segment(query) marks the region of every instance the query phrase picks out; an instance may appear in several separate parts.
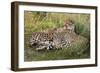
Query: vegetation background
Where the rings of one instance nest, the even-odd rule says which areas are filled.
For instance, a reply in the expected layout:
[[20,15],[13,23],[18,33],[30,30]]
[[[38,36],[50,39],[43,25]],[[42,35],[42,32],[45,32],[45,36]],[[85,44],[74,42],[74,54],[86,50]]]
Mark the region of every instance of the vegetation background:
[[[74,13],[67,13],[55,12],[57,13],[53,12],[40,12],[28,11],[24,11],[24,24],[25,22],[24,27],[24,49],[25,47],[24,56],[24,60],[27,61],[36,61],[49,60],[53,60],[70,59],[79,59],[90,58],[90,14]],[[62,27],[66,19],[70,19],[74,21],[75,25],[75,32],[80,36],[82,36],[88,40],[84,40],[83,38],[80,38],[74,43],[75,44],[67,49],[55,50],[51,50],[47,51],[49,50],[39,51],[35,51],[35,48],[31,48],[29,45],[29,39],[33,31],[34,32],[38,32],[44,30],[53,28],[58,27],[56,28]]]

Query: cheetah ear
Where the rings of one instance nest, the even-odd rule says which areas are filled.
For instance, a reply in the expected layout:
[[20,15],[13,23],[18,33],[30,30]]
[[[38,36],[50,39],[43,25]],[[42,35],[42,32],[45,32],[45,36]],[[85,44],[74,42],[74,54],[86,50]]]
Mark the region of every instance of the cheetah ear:
[[72,20],[69,21],[74,25],[74,21]]

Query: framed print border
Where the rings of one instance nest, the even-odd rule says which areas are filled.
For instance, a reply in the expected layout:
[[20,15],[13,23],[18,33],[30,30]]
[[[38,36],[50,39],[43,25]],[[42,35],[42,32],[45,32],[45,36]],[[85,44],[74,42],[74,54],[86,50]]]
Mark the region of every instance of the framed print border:
[[[16,71],[21,71],[34,70],[38,70],[53,69],[68,68],[84,67],[88,67],[97,66],[97,7],[95,6],[89,6],[79,5],[75,5],[61,4],[57,4],[43,3],[28,2],[24,2],[14,1],[16,2],[12,2],[11,5],[11,70]],[[35,6],[33,5],[37,6],[41,6],[48,7],[46,6],[50,7],[67,8],[65,7],[72,8],[76,8],[87,9],[91,9],[95,10],[95,64],[90,64],[76,65],[65,65],[57,66],[43,67],[34,67],[30,68],[32,67],[28,68],[19,68],[19,36],[18,38],[19,34],[19,25],[20,27],[19,22],[19,6],[21,5],[22,5],[26,6],[24,5]]]

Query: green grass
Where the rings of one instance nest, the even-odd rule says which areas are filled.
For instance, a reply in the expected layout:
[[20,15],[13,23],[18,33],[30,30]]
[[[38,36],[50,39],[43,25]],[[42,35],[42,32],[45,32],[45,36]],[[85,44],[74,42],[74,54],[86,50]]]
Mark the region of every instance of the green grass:
[[72,59],[80,59],[89,58],[90,56],[89,50],[90,52],[89,48],[89,46],[88,44],[87,46],[88,42],[86,43],[82,43],[87,40],[81,40],[83,41],[78,41],[75,43],[73,43],[73,46],[66,48],[61,49],[61,48],[53,50],[48,50],[36,51],[35,48],[31,48],[25,49],[25,55],[26,53],[25,60],[26,61],[34,61],[32,60],[36,61],[51,60],[57,60]]
[[[25,50],[24,53],[24,60],[27,61],[35,61],[52,60],[56,60],[73,59],[79,59],[90,58],[90,15],[88,14],[77,14],[73,13],[75,14],[69,13],[53,13],[37,12],[25,11],[24,13],[25,27],[24,25],[25,30],[24,35],[25,36],[24,39],[25,40],[24,45]],[[58,28],[63,26],[64,22],[68,19],[72,19],[74,21],[75,25],[75,31],[79,36],[76,41],[72,43],[73,45],[67,48],[65,48],[57,50],[50,50],[36,51],[35,48],[31,48],[29,45],[29,39],[32,33],[33,32],[37,32],[42,30],[49,29],[53,28],[58,27]]]

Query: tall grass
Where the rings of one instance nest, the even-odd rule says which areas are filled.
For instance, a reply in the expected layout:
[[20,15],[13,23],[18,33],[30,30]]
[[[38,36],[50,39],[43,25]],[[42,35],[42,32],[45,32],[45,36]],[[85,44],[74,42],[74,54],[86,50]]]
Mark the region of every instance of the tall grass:
[[[61,13],[57,12],[59,13],[51,12],[39,12],[25,11],[24,14],[24,18],[25,24],[24,26],[25,30],[24,34],[25,38],[24,36],[25,43],[24,41],[25,54],[24,57],[25,61],[31,61],[35,60],[33,61],[48,60],[52,60],[69,59],[76,59],[89,58],[90,56],[90,42],[89,44],[90,38],[90,16],[89,14],[85,14],[69,13]],[[70,19],[74,21],[75,25],[75,32],[81,37],[77,38],[77,41],[73,43],[73,46],[63,49],[58,50],[54,50],[46,51],[48,50],[40,51],[35,51],[35,49],[34,48],[30,48],[29,44],[28,44],[30,36],[33,33],[31,32],[36,32],[44,30],[53,28],[57,27],[58,28],[63,26],[65,21],[68,19]],[[85,36],[85,40],[84,38]]]

